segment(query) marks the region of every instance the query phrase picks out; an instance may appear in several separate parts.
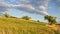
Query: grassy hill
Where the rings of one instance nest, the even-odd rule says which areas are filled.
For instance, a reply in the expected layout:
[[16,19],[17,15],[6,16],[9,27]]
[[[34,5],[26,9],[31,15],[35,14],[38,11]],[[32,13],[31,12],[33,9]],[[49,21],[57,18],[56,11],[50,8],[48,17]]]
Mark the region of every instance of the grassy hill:
[[60,34],[58,31],[59,30],[56,30],[46,26],[46,24],[37,22],[36,21],[26,20],[21,19],[17,18],[0,18],[0,34]]

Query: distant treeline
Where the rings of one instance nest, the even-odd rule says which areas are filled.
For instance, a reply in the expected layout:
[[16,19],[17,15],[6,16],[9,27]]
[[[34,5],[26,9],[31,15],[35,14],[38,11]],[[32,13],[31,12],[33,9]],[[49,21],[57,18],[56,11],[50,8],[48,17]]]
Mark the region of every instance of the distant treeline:
[[[56,24],[57,23],[56,18],[56,17],[51,16],[47,15],[43,17],[45,18],[43,19],[47,20],[50,25],[52,24]],[[16,17],[8,15],[10,14],[5,13],[4,16],[4,17],[9,18],[18,18]],[[21,19],[30,20],[31,18],[32,17],[26,16],[22,16]],[[37,22],[40,22],[38,19]],[[59,25],[60,25],[60,24],[59,23]]]

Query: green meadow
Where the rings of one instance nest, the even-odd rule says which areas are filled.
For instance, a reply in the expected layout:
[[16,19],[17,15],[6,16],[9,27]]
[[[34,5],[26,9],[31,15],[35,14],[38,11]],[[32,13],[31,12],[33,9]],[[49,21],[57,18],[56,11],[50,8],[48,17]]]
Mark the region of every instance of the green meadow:
[[5,18],[1,17],[0,20],[0,34],[60,34],[59,31],[46,26],[46,24],[41,22],[37,22],[32,20],[26,20],[18,18]]

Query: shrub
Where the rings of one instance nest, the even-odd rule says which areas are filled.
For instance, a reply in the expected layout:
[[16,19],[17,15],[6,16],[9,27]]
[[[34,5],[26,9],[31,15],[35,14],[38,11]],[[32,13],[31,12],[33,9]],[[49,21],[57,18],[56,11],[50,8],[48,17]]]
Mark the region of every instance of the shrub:
[[22,19],[29,20],[32,18],[28,16],[23,16]]

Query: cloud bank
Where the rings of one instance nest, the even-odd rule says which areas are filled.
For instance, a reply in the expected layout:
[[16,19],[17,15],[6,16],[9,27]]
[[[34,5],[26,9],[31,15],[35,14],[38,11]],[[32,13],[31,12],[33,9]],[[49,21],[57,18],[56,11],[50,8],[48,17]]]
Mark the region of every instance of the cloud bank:
[[56,4],[54,5],[56,8],[60,8],[60,0],[50,0],[51,3]]
[[[13,8],[19,10],[25,11],[26,12],[39,14],[45,15],[49,15],[48,14],[46,10],[47,5],[48,7],[48,1],[50,0],[12,0],[14,1],[10,0],[10,2],[19,2],[19,4],[11,4],[13,3],[9,4],[5,2],[4,1],[4,0],[1,2],[0,3],[0,12],[4,12],[9,10],[7,9],[12,9]],[[1,1],[2,0],[0,0],[0,1]]]

